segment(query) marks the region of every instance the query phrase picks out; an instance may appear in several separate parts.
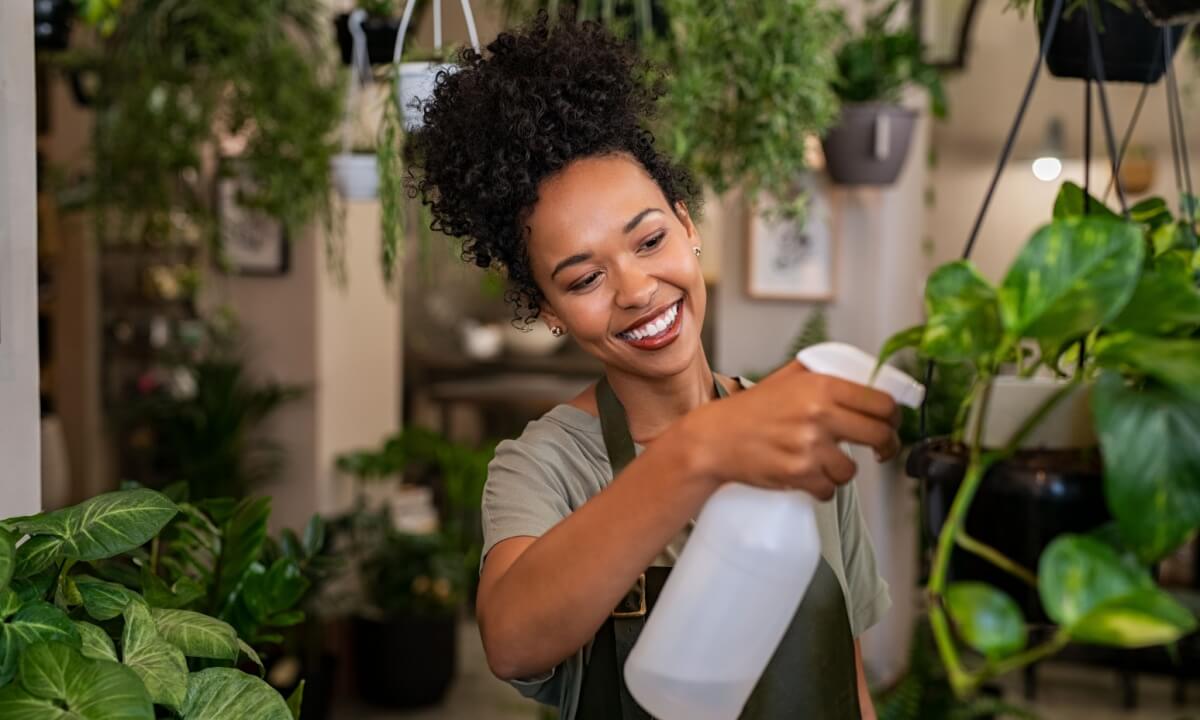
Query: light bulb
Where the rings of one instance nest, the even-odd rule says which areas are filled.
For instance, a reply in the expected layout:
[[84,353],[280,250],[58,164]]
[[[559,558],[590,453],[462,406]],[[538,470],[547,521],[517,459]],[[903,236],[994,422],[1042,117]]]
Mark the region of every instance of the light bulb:
[[1036,178],[1044,182],[1051,182],[1058,178],[1062,170],[1062,162],[1056,157],[1047,156],[1037,158],[1032,164],[1032,171]]

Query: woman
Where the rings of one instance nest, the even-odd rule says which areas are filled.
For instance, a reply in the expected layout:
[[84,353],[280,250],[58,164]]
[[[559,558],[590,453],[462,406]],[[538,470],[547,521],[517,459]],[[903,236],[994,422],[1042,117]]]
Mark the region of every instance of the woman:
[[824,502],[818,508],[823,560],[798,614],[742,715],[748,718],[873,718],[856,637],[880,618],[890,604],[886,584],[879,576],[852,484],[857,468],[838,443],[869,444],[881,460],[897,453],[898,410],[890,397],[873,389],[814,374],[793,362],[756,385],[712,372],[699,338],[707,300],[699,260],[703,244],[693,221],[699,194],[690,176],[659,151],[647,129],[662,89],[629,50],[596,25],[549,24],[544,13],[527,28],[498,36],[483,56],[464,50],[460,71],[442,78],[425,112],[425,128],[413,138],[417,188],[432,208],[435,228],[464,239],[464,255],[482,267],[497,266],[506,273],[519,318],[544,321],[556,335],[566,333],[604,365],[604,379],[530,424],[518,439],[501,443],[489,468],[483,506],[485,545],[477,607],[484,648],[493,672],[537,700],[559,707],[563,720],[648,718],[624,688],[620,668],[701,506],[724,482],[806,490]]

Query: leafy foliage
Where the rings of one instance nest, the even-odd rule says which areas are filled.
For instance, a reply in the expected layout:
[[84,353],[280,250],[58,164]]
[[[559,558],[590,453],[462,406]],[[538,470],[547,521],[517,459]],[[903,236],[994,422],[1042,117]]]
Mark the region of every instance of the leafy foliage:
[[232,700],[242,718],[294,718],[283,698],[265,682],[236,668],[243,655],[262,668],[257,652],[246,642],[273,643],[275,629],[300,621],[304,614],[296,610],[310,584],[305,574],[323,542],[323,526],[318,518],[309,524],[303,542],[284,541],[285,550],[266,535],[269,500],[207,501],[198,506],[139,487],[106,494],[72,507],[37,515],[0,520],[0,548],[16,547],[4,555],[14,577],[9,588],[0,586],[0,717],[13,718],[147,719],[168,716],[189,719],[226,717]]
[[[1192,246],[1162,240],[1163,229],[1186,238],[1195,234],[1195,217],[1174,218],[1161,198],[1142,201],[1123,219],[1072,183],[1064,184],[1055,203],[1053,221],[1036,232],[1016,258],[999,288],[992,289],[968,263],[955,262],[936,270],[926,287],[926,323],[897,333],[884,344],[880,360],[907,346],[929,361],[965,362],[974,373],[966,408],[986,402],[990,381],[1012,362],[1026,376],[1043,367],[1064,377],[1059,356],[1071,356],[1074,376],[1064,380],[1063,391],[1024,423],[1024,433],[1078,382],[1091,385],[1093,417],[1104,462],[1104,491],[1116,525],[1111,544],[1092,537],[1063,534],[1041,556],[1036,580],[1043,607],[1058,627],[1049,640],[1024,652],[1024,624],[1010,600],[984,584],[946,585],[946,566],[977,485],[991,465],[1015,452],[1014,448],[981,448],[979,427],[972,436],[967,473],[939,541],[930,583],[932,626],[953,687],[966,694],[989,677],[1050,655],[1071,641],[1135,648],[1170,643],[1197,629],[1194,616],[1154,584],[1146,568],[1179,547],[1200,528],[1200,315],[1200,296]],[[968,670],[960,663],[947,620],[951,620],[961,640],[984,655],[983,667]],[[992,561],[1012,571],[1011,561],[997,554]],[[1030,359],[1023,348],[1040,347],[1040,356]],[[956,433],[967,413],[959,412]]]

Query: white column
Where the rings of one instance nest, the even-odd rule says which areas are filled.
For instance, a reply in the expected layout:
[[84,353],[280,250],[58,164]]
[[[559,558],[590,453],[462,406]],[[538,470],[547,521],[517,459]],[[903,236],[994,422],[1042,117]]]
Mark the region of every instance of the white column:
[[34,513],[40,509],[40,484],[36,262],[37,229],[36,225],[35,82],[32,4],[27,2],[0,2],[0,468],[0,517]]

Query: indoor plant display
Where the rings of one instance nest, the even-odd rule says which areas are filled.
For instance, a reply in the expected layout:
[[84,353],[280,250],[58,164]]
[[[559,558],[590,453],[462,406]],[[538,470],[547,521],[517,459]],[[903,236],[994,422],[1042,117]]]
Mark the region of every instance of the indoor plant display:
[[917,116],[916,112],[901,105],[901,94],[910,85],[921,85],[929,91],[933,115],[940,118],[946,114],[946,100],[938,71],[923,61],[920,39],[910,30],[891,30],[888,26],[900,0],[886,0],[885,4],[866,18],[861,32],[850,36],[837,51],[837,75],[833,81],[833,88],[842,104],[840,119],[824,136],[823,143],[828,171],[833,180],[840,184],[891,184],[899,174],[906,158]]
[[105,718],[216,718],[232,703],[243,709],[244,717],[267,720],[292,720],[299,708],[299,694],[288,701],[254,674],[237,669],[240,657],[257,664],[258,656],[234,626],[208,614],[180,608],[174,589],[194,594],[192,585],[168,588],[166,596],[155,583],[138,584],[139,589],[102,579],[101,568],[124,559],[137,559],[147,574],[163,550],[162,530],[181,512],[180,506],[155,490],[133,489],[104,494],[73,507],[32,516],[0,520],[0,649],[0,716],[9,718],[74,717],[98,720]]
[[[1066,78],[1095,79],[1097,75],[1091,70],[1088,17],[1091,12],[1098,35],[1105,80],[1152,84],[1166,72],[1162,44],[1163,29],[1151,22],[1138,4],[1139,0],[1063,0],[1062,15],[1046,57],[1046,65],[1053,75]],[[1030,4],[1034,5],[1039,37],[1044,37],[1049,13],[1054,5],[1053,0],[1012,0],[1009,5],[1024,11]],[[1184,28],[1181,24],[1170,29],[1172,52],[1178,48]]]
[[[1194,281],[1197,253],[1195,199],[1184,199],[1184,218],[1176,220],[1162,199],[1146,200],[1132,208],[1126,221],[1069,183],[1056,200],[1054,221],[1034,233],[997,289],[964,260],[944,265],[930,276],[926,289],[926,323],[889,338],[880,355],[884,359],[901,347],[915,347],[921,356],[939,362],[970,362],[975,379],[957,424],[965,443],[952,447],[963,467],[963,478],[939,533],[928,586],[931,627],[953,688],[967,695],[987,679],[1052,655],[1073,641],[1119,647],[1145,647],[1173,642],[1196,628],[1194,616],[1154,583],[1147,568],[1185,542],[1200,523],[1200,296]],[[1114,521],[1088,532],[1061,534],[1035,557],[1011,558],[966,531],[978,491],[1004,464],[1040,462],[1044,471],[1063,471],[1059,458],[1030,456],[1022,449],[1051,413],[1081,390],[1089,394],[1092,425],[1098,437],[1104,499]],[[1018,419],[1019,431],[996,444],[985,440],[998,380],[1015,383],[1041,372],[1059,377],[1057,386],[1032,413]],[[956,549],[976,555],[1035,589],[1050,626],[1030,631],[1016,601],[986,582],[951,581],[951,553]],[[1007,532],[1018,535],[1023,523],[1009,516]],[[968,662],[959,653],[963,644],[981,656]]]

